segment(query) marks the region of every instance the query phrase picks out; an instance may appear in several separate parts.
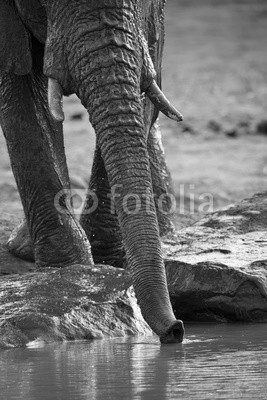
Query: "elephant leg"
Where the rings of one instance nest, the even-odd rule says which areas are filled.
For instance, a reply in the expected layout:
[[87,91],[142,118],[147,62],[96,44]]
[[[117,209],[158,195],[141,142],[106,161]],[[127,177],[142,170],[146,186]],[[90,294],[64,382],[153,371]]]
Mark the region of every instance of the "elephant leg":
[[172,182],[170,173],[166,163],[164,151],[161,139],[161,133],[158,121],[156,121],[152,126],[149,132],[148,139],[148,149],[153,189],[154,198],[160,234],[161,237],[169,233],[173,233],[175,229],[171,219],[175,204],[175,198],[173,190]]
[[[46,89],[47,81],[36,67],[31,74],[24,76],[18,76],[6,74],[0,78],[0,95],[1,123],[6,140],[12,168],[22,202],[29,232],[34,246],[34,256],[38,266],[62,266],[79,263],[88,264],[92,262],[89,243],[84,232],[73,216],[67,205],[63,194],[59,202],[61,209],[55,207],[55,199],[62,190],[69,187],[65,163],[65,155],[55,151],[55,144],[57,140],[61,141],[61,127],[53,122],[48,110]],[[59,133],[59,138],[55,137]]]
[[[45,146],[48,153],[51,150],[54,156],[54,163],[61,180],[64,188],[69,189],[70,187],[69,175],[67,166],[64,146],[63,131],[62,124],[55,123],[48,113],[47,115],[46,86],[46,79],[40,72],[39,74],[42,84],[39,89],[43,91],[42,95],[44,99],[44,103],[40,103],[41,111],[38,116],[43,128],[46,133],[44,137],[43,146]],[[12,231],[7,243],[7,247],[10,253],[22,259],[29,261],[34,261],[34,248],[32,238],[31,238],[26,218],[24,217],[20,224]]]
[[106,171],[99,147],[97,146],[95,151],[93,164],[89,187],[83,211],[81,215],[80,222],[91,244],[93,258],[95,263],[100,263],[112,265],[116,267],[125,267],[125,254],[123,246],[119,223],[115,211],[115,207],[111,195],[112,191],[111,191],[107,176]]

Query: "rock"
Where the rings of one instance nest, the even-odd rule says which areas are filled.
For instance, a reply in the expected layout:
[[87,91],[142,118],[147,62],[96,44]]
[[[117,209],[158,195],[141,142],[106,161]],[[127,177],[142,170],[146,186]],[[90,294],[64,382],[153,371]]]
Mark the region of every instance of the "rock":
[[230,138],[235,138],[251,134],[253,131],[252,127],[251,126],[251,122],[248,120],[241,120],[238,122],[233,126],[229,126],[229,127],[224,129],[223,131],[225,135],[226,136]]
[[174,240],[164,244],[165,261],[170,294],[175,312],[180,319],[198,321],[261,321],[267,321],[267,235],[266,231],[267,223],[267,193],[261,193],[226,209],[210,214],[194,225],[179,232]]
[[[176,316],[187,321],[214,321],[218,322],[239,321],[252,321],[267,322],[267,193],[262,193],[235,205],[208,215],[194,225],[180,231],[175,235],[170,234],[164,238],[163,247],[170,296]],[[39,340],[47,342],[60,340],[83,339],[139,334],[151,334],[151,331],[143,319],[134,294],[128,274],[122,270],[107,266],[98,265],[91,267],[78,265],[62,269],[35,270],[34,264],[19,260],[8,254],[4,244],[16,221],[6,214],[1,220],[0,229],[0,307],[0,347],[4,348],[29,345],[30,341]]]
[[84,112],[75,112],[77,113],[73,113],[70,117],[71,120],[81,120],[83,118]]
[[182,132],[189,134],[193,134],[192,135],[196,134],[196,133],[193,127],[190,125],[186,123],[182,122],[181,125]]
[[238,137],[238,132],[236,128],[231,128],[233,129],[228,129],[224,131],[224,132],[227,137],[234,138]]
[[267,135],[267,120],[263,120],[259,122],[256,127],[256,133],[259,134],[263,135]]
[[222,127],[220,123],[215,120],[210,120],[207,125],[207,128],[215,133],[220,133],[222,131]]
[[140,334],[147,335],[151,334],[151,330],[143,319],[127,274],[123,271],[107,266],[97,266],[93,267],[78,265],[61,269],[47,269],[21,275],[2,276],[0,286],[0,348],[6,348],[24,346],[35,340],[46,342],[65,340],[89,339]]
[[7,348],[25,346],[34,340],[46,342],[63,340],[86,339],[132,335],[138,334],[145,335],[152,335],[151,330],[144,320],[136,300],[129,276],[125,271],[108,266],[98,265],[93,267],[78,265],[61,269],[54,269],[50,268],[39,270],[35,268],[34,263],[21,260],[8,253],[5,244],[11,232],[19,221],[8,214],[1,214],[0,219],[0,348]]
[[251,134],[253,131],[251,125],[251,121],[247,120],[242,120],[237,123],[237,129],[239,133],[240,136],[245,135]]

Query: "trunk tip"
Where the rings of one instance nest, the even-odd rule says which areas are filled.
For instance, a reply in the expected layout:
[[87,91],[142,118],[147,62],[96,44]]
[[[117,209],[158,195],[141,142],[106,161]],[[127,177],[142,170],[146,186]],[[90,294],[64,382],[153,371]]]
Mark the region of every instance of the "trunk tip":
[[183,340],[185,331],[183,323],[181,320],[176,320],[170,327],[164,335],[160,337],[160,341],[162,344],[166,344],[181,343]]

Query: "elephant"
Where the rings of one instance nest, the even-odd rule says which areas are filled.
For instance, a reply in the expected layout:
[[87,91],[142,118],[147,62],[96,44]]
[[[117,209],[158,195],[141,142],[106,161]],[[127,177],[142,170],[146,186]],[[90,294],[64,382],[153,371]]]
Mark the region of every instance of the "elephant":
[[[159,110],[178,122],[183,117],[170,103],[161,90],[161,65],[164,36],[164,0],[0,0],[0,121],[7,145],[12,169],[24,209],[25,221],[12,236],[13,250],[18,256],[27,257],[32,245],[36,267],[62,267],[79,264],[91,265],[102,257],[109,261],[124,257],[131,275],[137,300],[144,318],[163,343],[174,343],[183,341],[184,331],[183,322],[174,316],[168,292],[160,239],[160,219],[153,195],[160,186],[160,172],[153,166],[155,159],[155,126]],[[88,112],[89,118],[96,134],[96,146],[89,189],[95,193],[99,200],[99,206],[94,214],[83,212],[80,221],[75,218],[65,196],[60,197],[61,213],[55,206],[55,197],[70,186],[63,141],[63,119],[62,97],[73,93],[77,95]],[[89,194],[83,210],[89,209],[91,198]],[[115,213],[110,212],[111,200],[115,206]],[[137,198],[140,203],[136,213]]]

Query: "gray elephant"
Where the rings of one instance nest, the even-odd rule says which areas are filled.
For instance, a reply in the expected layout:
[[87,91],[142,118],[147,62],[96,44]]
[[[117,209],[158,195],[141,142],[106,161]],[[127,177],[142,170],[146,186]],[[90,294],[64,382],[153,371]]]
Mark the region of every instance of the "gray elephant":
[[[136,295],[144,318],[163,343],[182,342],[184,332],[183,323],[174,316],[168,294],[164,265],[161,250],[159,226],[153,193],[160,193],[163,180],[154,144],[154,126],[159,110],[177,121],[181,120],[181,115],[167,100],[159,88],[163,40],[163,11],[165,0],[0,0],[0,121],[6,140],[12,167],[23,206],[26,220],[13,235],[10,248],[20,257],[30,257],[32,242],[35,262],[38,267],[61,267],[78,264],[92,264],[92,252],[95,261],[105,261],[115,265],[125,252],[128,267],[132,277]],[[63,195],[60,200],[61,212],[55,207],[55,197],[70,185],[64,150],[62,123],[64,118],[61,96],[76,93],[87,110],[96,134],[96,148],[90,184],[99,201],[99,206],[93,214],[84,212],[78,223]],[[89,195],[85,204],[85,212],[93,199]],[[116,214],[110,212],[111,200],[115,203]],[[137,198],[140,203],[136,213]]]

